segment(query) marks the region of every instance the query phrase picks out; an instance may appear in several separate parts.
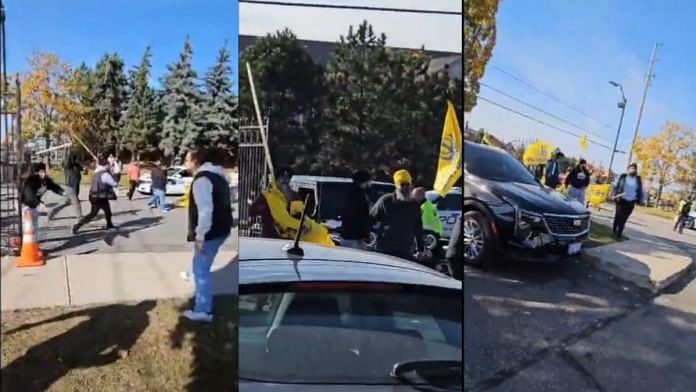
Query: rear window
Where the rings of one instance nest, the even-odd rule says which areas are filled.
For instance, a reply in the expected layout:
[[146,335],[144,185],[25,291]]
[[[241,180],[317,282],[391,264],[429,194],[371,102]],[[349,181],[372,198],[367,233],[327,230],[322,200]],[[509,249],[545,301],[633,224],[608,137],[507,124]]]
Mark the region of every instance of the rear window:
[[461,292],[454,290],[430,292],[408,291],[390,292],[362,287],[358,290],[334,289],[307,291],[287,288],[274,292],[243,294],[239,300],[239,349],[240,355],[239,378],[281,383],[394,384],[389,374],[396,363],[421,359],[462,360],[462,309]]

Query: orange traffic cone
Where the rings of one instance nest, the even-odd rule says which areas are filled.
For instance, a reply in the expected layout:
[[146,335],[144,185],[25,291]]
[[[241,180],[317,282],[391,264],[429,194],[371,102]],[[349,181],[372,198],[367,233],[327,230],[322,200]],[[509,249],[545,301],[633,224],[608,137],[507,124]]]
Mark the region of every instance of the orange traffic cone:
[[38,244],[36,240],[35,229],[33,226],[32,216],[30,211],[25,211],[23,215],[23,237],[20,256],[16,261],[16,267],[33,267],[46,265],[45,263],[43,255],[39,249]]

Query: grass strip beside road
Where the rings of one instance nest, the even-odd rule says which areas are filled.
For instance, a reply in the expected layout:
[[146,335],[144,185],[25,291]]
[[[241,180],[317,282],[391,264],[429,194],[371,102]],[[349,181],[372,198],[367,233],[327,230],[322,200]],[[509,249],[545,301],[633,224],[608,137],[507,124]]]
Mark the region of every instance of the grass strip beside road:
[[612,228],[602,224],[592,221],[590,229],[589,237],[583,246],[586,248],[590,248],[612,244],[617,241],[613,237]]
[[2,391],[57,391],[112,392],[128,390],[137,391],[172,391],[195,390],[205,391],[236,390],[237,348],[237,296],[221,296],[215,298],[216,320],[211,324],[192,323],[180,317],[182,309],[190,308],[190,302],[185,300],[164,300],[75,308],[53,308],[2,312]]
[[672,211],[667,211],[659,208],[651,207],[637,206],[636,209],[640,212],[648,214],[654,216],[674,221],[676,216],[676,212]]

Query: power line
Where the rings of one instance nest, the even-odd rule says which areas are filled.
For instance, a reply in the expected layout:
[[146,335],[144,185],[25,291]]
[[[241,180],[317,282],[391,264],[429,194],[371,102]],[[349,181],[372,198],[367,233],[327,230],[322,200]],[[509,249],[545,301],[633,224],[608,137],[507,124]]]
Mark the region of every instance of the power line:
[[531,83],[516,75],[515,74],[500,67],[492,64],[490,67],[497,70],[502,73],[516,80],[522,84],[555,101],[562,104],[567,107],[586,118],[601,124],[603,126],[610,129],[613,127],[607,124],[603,124],[582,110],[564,100],[561,99],[549,92],[541,89],[535,86]]
[[358,6],[352,5],[335,5],[311,3],[299,3],[279,1],[246,0],[245,0],[239,0],[239,3],[243,3],[263,5],[298,7],[320,8],[337,9],[359,10],[368,11],[390,12],[407,13],[429,14],[446,15],[454,15],[458,16],[462,15],[462,12],[452,11],[431,10],[419,9],[393,8],[383,7]]
[[[500,108],[541,124],[564,133],[580,138],[583,136],[568,130],[553,125],[536,118],[529,115],[510,108],[501,104],[481,96],[478,96],[477,99],[484,101]],[[592,140],[588,138],[588,142],[605,148],[611,150],[611,147],[601,143]]]
[[572,126],[587,133],[595,136],[606,141],[609,141],[605,137],[599,134],[589,131],[585,128],[564,119],[555,115],[535,106],[530,104],[503,91],[487,84],[483,82],[479,83],[485,87],[498,93],[526,106],[538,111],[546,115],[554,118],[564,123]]

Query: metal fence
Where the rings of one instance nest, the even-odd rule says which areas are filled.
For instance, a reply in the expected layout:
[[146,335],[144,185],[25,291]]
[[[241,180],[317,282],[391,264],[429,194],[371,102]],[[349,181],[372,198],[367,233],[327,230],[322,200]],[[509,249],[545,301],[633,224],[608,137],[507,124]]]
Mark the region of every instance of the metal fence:
[[[23,151],[21,139],[21,119],[20,112],[21,101],[19,96],[12,96],[7,90],[7,85],[3,84],[1,92],[0,101],[1,131],[0,154],[0,247],[2,255],[18,253],[20,245],[21,221],[21,208],[19,199],[22,177],[26,168],[23,164]],[[16,100],[16,106],[11,110],[9,106],[10,99]],[[20,91],[19,81],[16,81],[16,91]],[[1,80],[6,80],[4,73]]]
[[[240,140],[238,153],[239,181],[239,235],[245,237],[254,237],[259,235],[258,227],[260,222],[252,222],[249,215],[250,207],[260,194],[260,191],[266,187],[268,178],[267,173],[267,167],[261,133],[258,126],[248,125],[240,126]],[[268,136],[268,123],[267,120],[264,126],[266,134]]]

